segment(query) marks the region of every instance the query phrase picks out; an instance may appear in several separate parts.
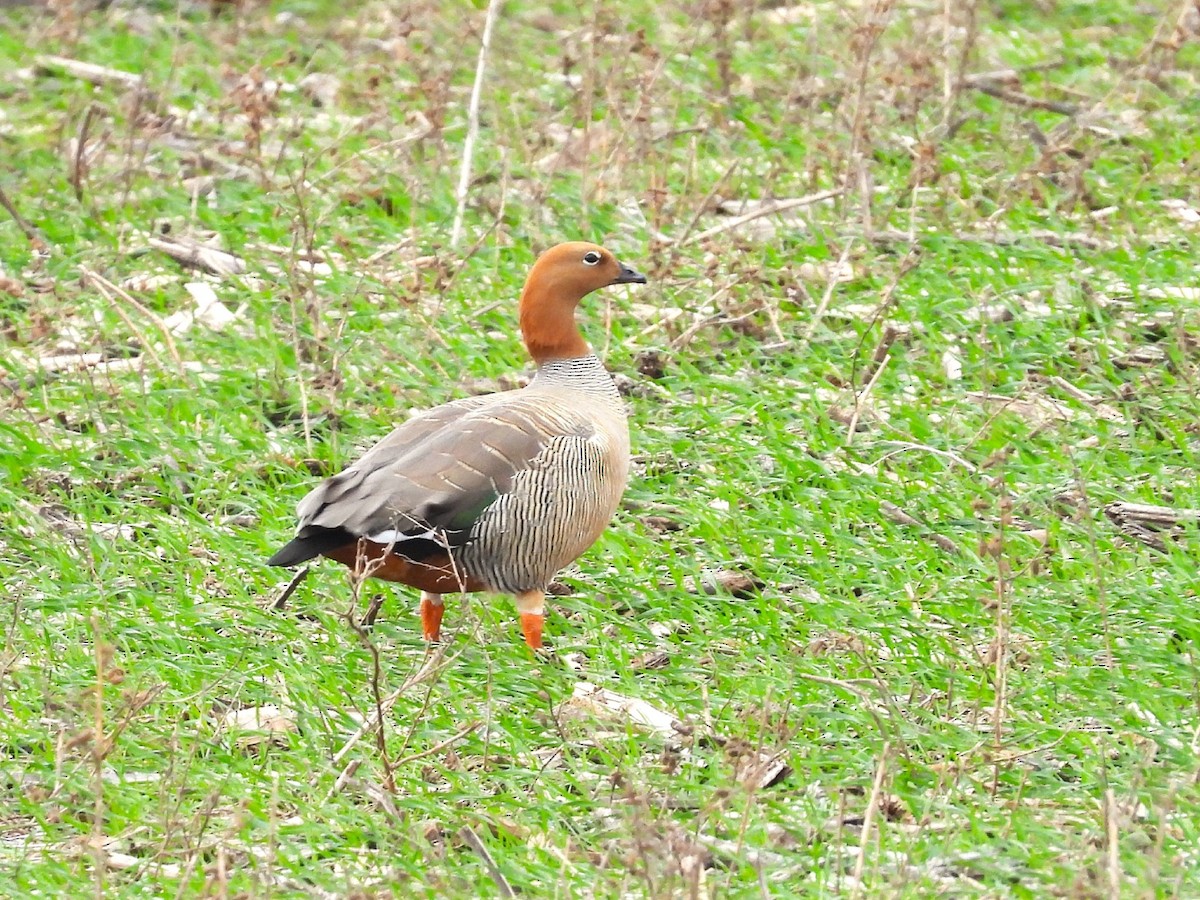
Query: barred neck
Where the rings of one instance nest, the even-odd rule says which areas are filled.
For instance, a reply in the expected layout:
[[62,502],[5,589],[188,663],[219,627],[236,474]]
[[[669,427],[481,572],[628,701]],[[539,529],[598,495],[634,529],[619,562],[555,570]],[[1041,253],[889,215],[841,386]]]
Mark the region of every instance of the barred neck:
[[594,355],[589,354],[585,356],[544,361],[538,368],[531,386],[540,385],[567,387],[571,389],[615,397],[619,396],[612,378],[600,360]]

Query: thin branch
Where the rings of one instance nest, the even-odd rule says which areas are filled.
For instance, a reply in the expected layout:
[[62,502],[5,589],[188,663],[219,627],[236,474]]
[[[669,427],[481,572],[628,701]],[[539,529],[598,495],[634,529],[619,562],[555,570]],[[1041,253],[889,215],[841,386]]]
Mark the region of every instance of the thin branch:
[[[116,298],[120,298],[153,323],[163,337],[167,350],[173,361],[181,378],[186,378],[186,370],[170,329],[160,317],[126,291],[106,278],[84,266],[79,266],[80,271],[111,303]],[[145,338],[139,334],[139,339],[148,353],[158,361],[157,354],[152,344]],[[114,308],[129,327],[137,334],[137,329],[121,308],[114,303]]]
[[870,381],[866,385],[856,396],[854,410],[849,423],[846,443],[847,447],[852,444],[855,432],[866,400],[871,393],[890,359],[890,355],[884,355],[871,377]]
[[[219,276],[239,275],[248,271],[244,258],[232,253],[192,241],[150,237],[147,242],[150,248],[165,253],[181,265]],[[130,255],[138,255],[141,251],[133,251]]]
[[34,249],[40,251],[46,248],[47,242],[39,230],[22,217],[15,205],[4,190],[0,186],[0,205],[7,211]]
[[491,42],[493,27],[503,4],[503,0],[489,0],[475,76],[468,108],[468,131],[464,145],[462,162],[456,194],[456,210],[450,238],[451,246],[455,247],[461,242],[467,195],[471,178],[473,155],[479,129],[479,105]]
[[424,750],[406,756],[394,762],[392,768],[397,769],[404,765],[432,755],[445,749],[479,728],[482,723],[481,720],[474,720],[461,728],[448,738]]
[[963,85],[1008,103],[1028,108],[1042,110],[1073,117],[1079,114],[1080,106],[1065,102],[1041,99],[1004,87],[996,82],[977,77],[969,76],[963,80]]
[[517,897],[516,893],[497,866],[487,849],[473,829],[468,826],[463,826],[459,832],[460,838],[479,856],[499,890],[500,896],[508,898]]
[[98,112],[96,104],[91,104],[85,112],[76,141],[75,151],[69,176],[69,180],[77,200],[81,205],[84,201],[84,182],[86,177],[87,155],[87,146],[91,125]]
[[835,266],[830,270],[825,290],[815,310],[805,333],[805,341],[810,342],[825,313],[832,298],[837,285],[841,281],[841,276],[846,270],[855,239],[852,237],[846,244]]
[[932,531],[924,523],[912,516],[899,506],[887,501],[881,501],[880,506],[881,512],[892,521],[902,525],[918,528],[922,531],[922,538],[943,550],[955,555],[960,554],[960,549],[950,538]]
[[844,188],[836,188],[797,198],[785,199],[759,208],[743,215],[735,217],[679,242],[679,246],[695,244],[717,235],[737,228],[759,218],[806,206],[836,197],[844,193]]
[[395,690],[377,704],[374,712],[355,732],[332,758],[334,765],[340,764],[363,737],[377,728],[381,717],[389,712],[401,696],[411,688],[434,677],[460,656],[463,650],[451,657],[446,657],[443,644],[433,654],[426,656],[420,668],[412,674]]
[[[1024,242],[1038,242],[1058,248],[1081,247],[1091,250],[1102,251],[1116,249],[1119,245],[1111,241],[1081,233],[1060,233],[1047,230],[1034,229],[1027,231],[995,231],[978,234],[955,233],[951,234],[937,234],[927,233],[915,235],[918,241],[929,238],[937,238],[974,243],[1008,246]],[[911,244],[914,237],[906,232],[890,230],[875,230],[866,234],[865,238],[874,244]]]
[[726,169],[713,185],[698,205],[693,215],[680,236],[676,239],[676,243],[682,246],[688,243],[688,239],[702,215],[708,209],[709,205],[726,181],[740,164],[742,160],[734,160]]
[[882,749],[864,816],[859,846],[855,862],[853,874],[854,883],[852,896],[858,896],[862,891],[862,883],[867,847],[869,843],[886,771],[890,747],[889,743],[885,742]]
[[305,566],[294,574],[290,582],[280,594],[278,598],[272,603],[272,609],[277,610],[283,609],[289,599],[298,587],[308,576],[310,572],[310,566]]

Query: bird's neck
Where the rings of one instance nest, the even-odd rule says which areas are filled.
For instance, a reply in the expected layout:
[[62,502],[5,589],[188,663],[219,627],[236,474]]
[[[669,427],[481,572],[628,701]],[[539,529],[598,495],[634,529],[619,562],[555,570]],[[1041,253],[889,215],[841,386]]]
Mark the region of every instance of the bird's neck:
[[590,349],[584,340],[575,321],[575,308],[578,302],[528,285],[522,294],[519,309],[519,323],[525,345],[532,358],[539,366],[550,361],[582,357],[590,354]]

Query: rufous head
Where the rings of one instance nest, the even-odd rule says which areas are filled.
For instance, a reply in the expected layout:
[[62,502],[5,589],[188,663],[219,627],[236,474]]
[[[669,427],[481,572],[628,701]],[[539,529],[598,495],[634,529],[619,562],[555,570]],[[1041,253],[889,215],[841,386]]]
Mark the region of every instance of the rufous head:
[[536,362],[585,356],[590,352],[575,323],[575,310],[582,298],[593,291],[613,284],[646,283],[646,277],[618,260],[611,252],[598,245],[586,242],[567,242],[550,248],[539,257],[530,272],[521,296],[519,311],[520,328],[527,348]]

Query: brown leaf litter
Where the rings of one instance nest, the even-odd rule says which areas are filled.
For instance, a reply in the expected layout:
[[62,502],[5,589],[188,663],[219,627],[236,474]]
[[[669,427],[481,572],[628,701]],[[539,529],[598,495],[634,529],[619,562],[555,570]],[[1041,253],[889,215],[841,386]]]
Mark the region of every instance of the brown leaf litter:
[[1168,540],[1177,540],[1184,535],[1186,527],[1200,525],[1200,509],[1176,508],[1165,506],[1119,501],[1108,504],[1104,509],[1105,515],[1125,535],[1159,551],[1166,552]]

